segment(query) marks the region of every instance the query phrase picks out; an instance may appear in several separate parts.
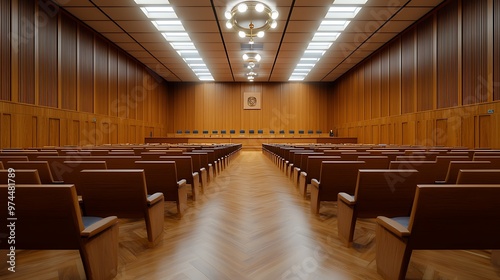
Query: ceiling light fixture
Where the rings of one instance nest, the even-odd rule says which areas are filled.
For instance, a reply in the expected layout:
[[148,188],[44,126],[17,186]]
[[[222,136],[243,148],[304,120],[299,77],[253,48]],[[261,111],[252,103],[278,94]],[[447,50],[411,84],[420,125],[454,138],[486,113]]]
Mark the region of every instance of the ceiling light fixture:
[[256,53],[244,53],[242,57],[244,61],[251,62],[253,62],[255,66],[255,61],[256,62],[260,62],[261,58],[260,54]]
[[280,14],[275,10],[273,10],[267,5],[257,1],[246,1],[235,5],[232,9],[225,12],[225,16],[228,21],[226,23],[226,28],[236,30],[241,38],[250,37],[250,44],[253,44],[253,39],[255,36],[262,38],[267,30],[276,28],[277,24],[276,20]]

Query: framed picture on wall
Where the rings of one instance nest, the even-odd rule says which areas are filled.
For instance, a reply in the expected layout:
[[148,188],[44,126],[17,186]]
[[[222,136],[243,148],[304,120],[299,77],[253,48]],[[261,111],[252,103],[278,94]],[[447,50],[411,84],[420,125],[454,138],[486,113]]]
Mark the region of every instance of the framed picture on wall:
[[248,110],[260,110],[262,105],[261,92],[244,92],[243,101],[243,109]]

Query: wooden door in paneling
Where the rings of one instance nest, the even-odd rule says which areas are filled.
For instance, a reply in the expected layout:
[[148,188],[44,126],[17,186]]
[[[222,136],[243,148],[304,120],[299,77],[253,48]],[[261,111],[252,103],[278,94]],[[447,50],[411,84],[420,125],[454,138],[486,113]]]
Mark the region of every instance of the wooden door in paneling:
[[137,136],[136,130],[136,126],[135,125],[131,125],[129,128],[128,143],[135,143]]
[[480,116],[476,116],[477,129],[475,131],[475,139],[476,137],[475,146],[477,148],[490,148],[491,146],[491,134],[492,130],[491,123],[491,116],[489,115],[482,115]]
[[1,128],[1,136],[0,134],[1,142],[1,148],[9,148],[11,147],[12,139],[12,130],[11,115],[9,114],[3,114],[2,117],[0,130]]
[[60,146],[60,119],[49,118],[49,137],[48,142],[49,146]]
[[437,119],[436,121],[435,140],[435,145],[438,146],[446,146],[448,141],[447,140],[448,136],[447,133],[448,127],[447,123],[447,119]]
[[113,123],[110,126],[110,144],[117,144],[118,142],[118,125]]
[[380,142],[384,144],[388,144],[389,142],[389,128],[386,124],[382,124],[381,126],[380,124]]

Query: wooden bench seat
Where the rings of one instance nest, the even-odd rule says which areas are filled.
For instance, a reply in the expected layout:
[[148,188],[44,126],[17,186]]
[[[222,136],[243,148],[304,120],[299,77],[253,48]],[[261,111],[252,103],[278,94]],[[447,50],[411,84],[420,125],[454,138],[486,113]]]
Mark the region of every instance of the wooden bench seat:
[[154,244],[158,241],[163,232],[164,218],[164,198],[162,193],[147,194],[147,188],[144,170],[130,169],[121,170],[119,169],[103,169],[95,170],[81,170],[81,187],[83,206],[86,215],[95,216],[102,216],[115,215],[121,218],[144,218],[146,225],[148,240]]
[[406,216],[410,213],[416,189],[418,176],[418,171],[409,169],[405,170],[389,169],[361,169],[359,172],[355,191],[352,195],[341,191],[338,195],[338,211],[337,215],[338,223],[338,232],[340,240],[350,247],[353,241],[355,227],[357,218],[375,218],[381,215],[390,217],[401,216]]
[[177,180],[177,173],[175,161],[136,161],[135,164],[137,169],[144,169],[148,193],[155,193],[159,192],[163,193],[165,201],[174,201],[176,202],[178,214],[181,216],[187,207],[187,185],[185,179]]
[[[17,219],[15,223],[15,250],[23,249],[32,250],[79,250],[81,258],[87,279],[97,280],[104,279],[112,279],[117,275],[118,267],[118,220],[116,216],[109,216],[105,218],[91,217],[82,217],[79,206],[75,187],[71,185],[28,185],[16,184],[15,193],[15,215]],[[1,234],[0,239],[0,249],[6,249],[11,247],[7,242],[8,235]],[[7,195],[0,195],[0,204],[7,206]],[[0,220],[7,221],[7,211],[0,211]],[[0,185],[1,194],[7,194],[8,185]],[[50,269],[51,264],[49,260],[46,264],[38,264],[45,269]],[[19,255],[17,262],[22,264],[22,259]],[[57,276],[57,271],[53,272]]]
[[[193,200],[196,200],[199,195],[200,186],[200,182],[199,173],[194,171],[191,156],[161,156],[159,160],[168,161],[175,161],[176,165],[177,173],[177,180],[185,179],[187,183],[187,188],[191,190]],[[203,188],[201,191],[203,192]]]
[[474,249],[500,249],[500,204],[497,199],[500,195],[500,185],[418,185],[412,209],[410,216],[390,219],[384,216],[377,217],[376,242],[376,257],[377,271],[386,279],[405,279],[406,273],[413,250],[451,250]]

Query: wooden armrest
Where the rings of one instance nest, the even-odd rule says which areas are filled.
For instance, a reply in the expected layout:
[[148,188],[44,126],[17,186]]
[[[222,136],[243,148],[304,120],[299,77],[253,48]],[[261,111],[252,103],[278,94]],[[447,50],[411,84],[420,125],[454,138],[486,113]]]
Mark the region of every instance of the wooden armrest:
[[303,176],[307,177],[307,173],[303,171],[301,171],[300,174],[300,176]]
[[400,237],[405,237],[410,236],[410,233],[407,228],[402,225],[399,223],[389,218],[382,216],[378,216],[376,220],[377,223],[382,226],[389,231],[396,235]]
[[151,195],[147,198],[148,205],[153,205],[163,200],[163,193],[158,192]]
[[94,223],[86,228],[81,232],[81,236],[85,238],[89,238],[98,234],[102,232],[112,226],[119,222],[117,216],[110,216],[105,218],[104,218]]
[[312,186],[313,186],[319,189],[320,182],[316,179],[312,179],[311,182]]
[[339,194],[338,192],[338,200],[343,202],[344,203],[348,205],[354,205],[356,204],[355,197],[348,194],[344,192],[340,192]]
[[201,169],[200,167],[200,173],[204,172],[202,171],[206,171],[206,170],[203,166]]
[[181,180],[177,182],[178,186],[178,188],[181,188],[186,186],[187,182],[185,179],[181,179]]
[[199,182],[199,173],[198,172],[194,172],[195,173],[192,173],[194,183],[195,182]]

